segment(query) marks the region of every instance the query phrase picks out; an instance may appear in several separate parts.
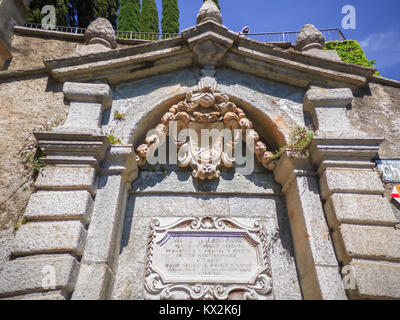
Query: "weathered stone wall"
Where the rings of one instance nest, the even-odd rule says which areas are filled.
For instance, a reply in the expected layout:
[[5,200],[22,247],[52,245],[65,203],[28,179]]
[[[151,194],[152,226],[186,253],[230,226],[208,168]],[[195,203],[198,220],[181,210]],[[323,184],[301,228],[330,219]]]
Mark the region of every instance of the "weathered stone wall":
[[62,86],[43,76],[26,78],[11,79],[0,82],[0,211],[0,257],[0,269],[9,252],[6,248],[10,245],[14,223],[21,218],[32,191],[34,171],[31,163],[24,160],[25,151],[30,150],[36,145],[36,141],[32,133],[36,130],[49,130],[56,125],[64,121],[68,107],[63,102]]
[[[385,139],[380,148],[379,153],[379,157],[385,159],[400,159],[400,153],[400,88],[387,86],[376,83],[370,83],[368,87],[361,90],[355,93],[355,97],[352,104],[352,108],[349,110],[348,115],[353,126],[362,130],[368,133],[372,136],[383,136]],[[385,183],[385,196],[389,201],[394,184]],[[400,222],[400,207],[395,201],[391,201],[393,211]]]
[[[7,70],[18,70],[33,67],[43,66],[43,61],[49,59],[53,59],[74,54],[77,46],[82,44],[84,42],[83,38],[79,39],[69,39],[66,37],[55,37],[17,33],[13,37],[11,49],[12,58]],[[130,45],[118,44],[117,48],[119,49],[127,47]]]
[[77,46],[77,42],[57,39],[51,39],[35,36],[34,37],[21,35],[14,35],[11,52],[13,57],[9,66],[8,70],[13,70],[24,69],[32,67],[43,66],[43,61],[52,58],[56,58],[72,54]]
[[400,119],[399,115],[400,109],[400,88],[392,87],[375,83],[370,83],[368,87],[355,93],[355,97],[353,101],[352,106],[348,113],[350,120],[354,126],[374,136],[384,136],[385,140],[381,146],[379,153],[380,158],[400,158],[400,141],[399,137],[400,131]]

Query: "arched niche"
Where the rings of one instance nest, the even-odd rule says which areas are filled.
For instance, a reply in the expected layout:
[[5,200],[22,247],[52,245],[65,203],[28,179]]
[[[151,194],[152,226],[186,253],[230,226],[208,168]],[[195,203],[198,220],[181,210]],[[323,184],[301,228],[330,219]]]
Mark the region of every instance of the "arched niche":
[[[226,219],[243,220],[253,224],[255,220],[263,221],[268,245],[268,253],[273,289],[262,299],[301,299],[302,295],[297,271],[285,197],[282,193],[281,185],[275,181],[273,173],[260,166],[256,166],[254,172],[248,176],[239,175],[234,168],[223,170],[219,178],[204,180],[192,177],[191,170],[181,169],[175,166],[144,165],[139,171],[138,177],[132,182],[125,209],[125,214],[120,241],[120,249],[117,253],[115,278],[110,288],[110,297],[114,299],[142,299],[150,296],[156,299],[161,297],[145,289],[145,284],[149,257],[148,238],[154,218],[177,219],[193,218],[200,219],[211,217]],[[132,99],[131,109],[126,108],[126,120],[113,126],[116,133],[123,133],[125,141],[133,143],[135,149],[144,143],[147,131],[156,127],[160,123],[160,119],[175,106],[186,99],[187,92],[191,89],[194,95],[204,92],[195,85],[191,87],[178,84],[171,85],[161,88],[153,83],[157,88],[136,100]],[[279,108],[279,98],[265,96],[263,107],[225,84],[226,91],[215,89],[216,93],[224,94],[229,101],[235,103],[253,123],[254,129],[260,133],[260,138],[271,148],[275,149],[287,143],[290,131],[300,125]],[[187,294],[178,290],[173,298],[188,298]],[[128,93],[134,85],[128,85],[123,90]],[[122,106],[114,100],[114,107]],[[264,109],[270,109],[272,114],[267,113]],[[249,91],[256,92],[247,85]],[[236,298],[242,297],[240,292]]]

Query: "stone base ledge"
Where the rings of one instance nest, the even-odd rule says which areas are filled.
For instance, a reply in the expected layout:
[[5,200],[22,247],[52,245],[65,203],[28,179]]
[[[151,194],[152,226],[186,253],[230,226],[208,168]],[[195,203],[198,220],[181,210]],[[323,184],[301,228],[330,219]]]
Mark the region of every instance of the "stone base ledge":
[[351,261],[351,265],[356,282],[357,290],[349,290],[350,297],[356,299],[400,299],[400,264],[387,262],[362,260],[355,260]]
[[323,200],[327,200],[334,193],[347,193],[370,194],[384,195],[385,190],[377,173],[373,170],[357,169],[328,168],[320,179],[321,196]]
[[86,226],[89,223],[93,206],[93,201],[89,191],[39,191],[39,192],[32,194],[25,212],[24,217],[29,221],[58,220],[80,220],[82,224]]
[[60,291],[50,291],[52,292],[44,293],[38,293],[23,295],[17,296],[1,299],[0,300],[25,300],[46,301],[50,301],[67,300],[67,299],[64,294]]
[[325,209],[328,222],[331,229],[336,229],[343,223],[378,225],[395,226],[397,222],[389,203],[382,195],[370,195],[337,193],[339,194],[334,194],[329,198],[325,204]]
[[83,166],[51,166],[43,169],[40,173],[35,185],[36,190],[58,190],[62,191],[73,190],[87,190],[94,197],[96,193],[96,171],[94,168]]
[[400,262],[400,232],[393,227],[379,226],[364,226],[349,224],[343,224],[332,234],[336,248],[336,252],[340,261],[347,266],[353,258],[362,258],[374,260],[396,261]]
[[[0,297],[8,297],[18,295],[28,294],[38,292],[45,292],[51,290],[60,290],[67,295],[72,292],[75,286],[79,268],[79,264],[77,260],[71,256],[67,255],[48,255],[25,258],[9,261],[0,272]],[[55,279],[54,288],[44,288],[43,284],[47,284],[45,277],[50,277],[55,273]]]
[[30,255],[48,253],[70,253],[79,258],[82,256],[86,239],[87,233],[82,224],[78,221],[62,221],[60,222],[32,222],[21,226],[17,233],[14,243],[13,251],[12,252],[13,256]]

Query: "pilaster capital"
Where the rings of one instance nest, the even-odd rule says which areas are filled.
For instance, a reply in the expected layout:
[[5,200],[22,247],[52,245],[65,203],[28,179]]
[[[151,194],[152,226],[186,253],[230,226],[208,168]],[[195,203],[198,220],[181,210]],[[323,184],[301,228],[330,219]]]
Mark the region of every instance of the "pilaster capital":
[[109,149],[105,160],[102,167],[102,174],[115,174],[122,175],[124,180],[130,190],[130,183],[137,177],[138,173],[138,167],[136,161],[136,157],[133,145],[121,145],[119,146],[113,146]]
[[107,151],[110,147],[110,143],[107,137],[103,135],[82,134],[59,132],[36,132],[34,134],[39,146],[46,156],[45,162],[49,164],[55,164],[90,165],[98,170],[100,169],[100,163],[104,160]]
[[112,92],[110,86],[107,84],[85,83],[69,82],[65,82],[63,88],[64,98],[70,101],[89,102],[97,102],[102,104],[104,110],[109,109],[112,104]]

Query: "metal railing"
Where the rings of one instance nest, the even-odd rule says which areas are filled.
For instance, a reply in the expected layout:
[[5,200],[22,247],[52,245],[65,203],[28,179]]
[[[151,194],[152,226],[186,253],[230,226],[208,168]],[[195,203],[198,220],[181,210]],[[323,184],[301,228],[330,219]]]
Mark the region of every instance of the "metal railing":
[[[245,35],[248,37],[255,40],[263,42],[289,42],[292,44],[296,44],[297,38],[299,31],[291,31],[289,32],[280,32],[258,33],[252,33]],[[339,28],[335,28],[333,29],[323,29],[319,30],[324,36],[326,42],[331,41],[343,41],[347,39]]]
[[117,31],[116,34],[118,39],[139,40],[146,40],[153,41],[178,37],[181,35],[178,33],[160,33],[140,32],[119,31]]
[[[263,42],[289,42],[295,45],[299,31],[291,31],[289,32],[279,32],[257,33],[251,33],[246,35],[246,37]],[[136,40],[140,40],[153,41],[172,38],[179,37],[180,33],[162,33],[140,32],[120,31],[116,31],[117,39]],[[324,29],[320,30],[324,36],[326,41],[343,41],[347,39],[339,28],[335,28],[331,29]],[[52,31],[80,34],[84,34],[86,30],[85,28],[59,26],[55,26]],[[29,23],[25,23],[23,27],[35,29],[47,29],[41,25],[43,24]]]
[[[155,41],[156,40],[168,39],[181,36],[179,33],[162,33],[140,32],[120,31],[116,31],[116,35],[118,39],[139,40]],[[23,27],[34,29],[38,29],[49,30],[53,31],[70,33],[79,34],[85,34],[86,30],[85,28],[73,27],[60,26],[56,26],[53,28],[49,29],[41,24],[33,23],[25,23]]]
[[62,32],[80,34],[84,34],[86,30],[85,28],[74,27],[58,26],[53,27],[55,28],[50,29],[45,26],[41,25],[43,24],[31,23],[25,23],[24,26],[25,27],[27,28],[38,29],[48,30]]

